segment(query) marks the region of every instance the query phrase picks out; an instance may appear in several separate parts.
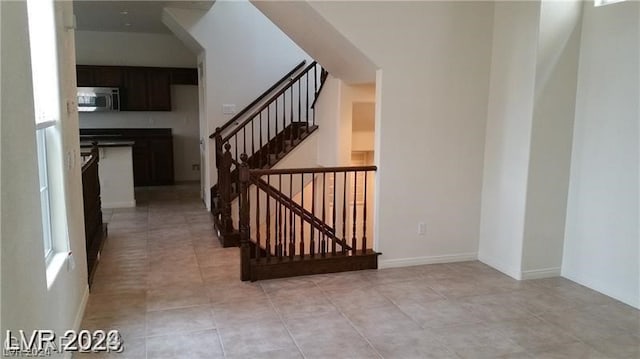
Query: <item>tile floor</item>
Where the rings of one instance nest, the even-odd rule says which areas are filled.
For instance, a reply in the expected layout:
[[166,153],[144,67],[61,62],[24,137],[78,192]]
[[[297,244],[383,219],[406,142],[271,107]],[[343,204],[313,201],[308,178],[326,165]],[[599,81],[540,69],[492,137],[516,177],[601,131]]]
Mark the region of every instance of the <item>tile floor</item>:
[[640,358],[640,311],[563,278],[516,281],[478,262],[466,262],[304,277],[249,283],[239,281],[238,249],[223,249],[213,234],[210,216],[199,202],[198,187],[184,186],[137,190],[138,208],[104,211],[110,234],[104,248],[83,322],[84,329],[119,329],[124,337],[125,351],[120,354],[82,354],[74,357],[145,358],[406,358]]

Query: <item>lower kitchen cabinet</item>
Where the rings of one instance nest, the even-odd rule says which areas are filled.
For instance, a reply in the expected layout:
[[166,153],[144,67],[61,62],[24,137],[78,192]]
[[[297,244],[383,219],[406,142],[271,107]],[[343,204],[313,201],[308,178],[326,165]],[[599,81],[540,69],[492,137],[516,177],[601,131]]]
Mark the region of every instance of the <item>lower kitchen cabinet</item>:
[[86,141],[98,140],[102,141],[115,140],[120,140],[133,141],[132,153],[134,184],[136,186],[149,186],[170,185],[174,184],[173,139],[171,129],[80,129],[81,140]]

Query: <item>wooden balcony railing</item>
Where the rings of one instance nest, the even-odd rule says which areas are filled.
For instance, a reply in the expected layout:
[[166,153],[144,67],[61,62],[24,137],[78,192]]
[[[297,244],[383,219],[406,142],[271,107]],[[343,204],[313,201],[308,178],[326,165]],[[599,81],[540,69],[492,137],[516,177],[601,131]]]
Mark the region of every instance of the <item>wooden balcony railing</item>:
[[88,272],[88,282],[90,286],[99,260],[99,253],[102,247],[104,237],[106,236],[106,226],[103,222],[103,217],[101,208],[100,187],[98,166],[99,162],[99,149],[95,142],[90,152],[82,152],[83,165],[82,166],[82,181],[83,193],[84,215],[86,249]]
[[[360,256],[368,257],[378,255],[370,249],[372,243],[368,236],[372,209],[370,198],[376,166],[285,169],[250,169],[247,162],[248,156],[242,155],[243,162],[239,165],[240,195],[239,212],[242,280],[253,280],[285,276],[318,273],[325,271],[340,271],[340,266],[328,267],[320,263],[318,259],[340,258],[345,259]],[[286,264],[287,274],[277,268],[276,263]],[[347,266],[354,264],[345,262]]]

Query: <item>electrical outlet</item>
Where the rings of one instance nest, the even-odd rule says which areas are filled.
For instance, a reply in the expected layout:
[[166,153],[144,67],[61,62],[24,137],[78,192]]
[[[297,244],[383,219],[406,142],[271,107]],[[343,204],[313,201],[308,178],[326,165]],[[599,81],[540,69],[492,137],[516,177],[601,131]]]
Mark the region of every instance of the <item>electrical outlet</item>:
[[419,222],[418,225],[418,234],[421,235],[425,235],[426,233],[426,224],[423,222]]
[[198,164],[192,164],[192,171],[199,171],[200,169],[200,165]]

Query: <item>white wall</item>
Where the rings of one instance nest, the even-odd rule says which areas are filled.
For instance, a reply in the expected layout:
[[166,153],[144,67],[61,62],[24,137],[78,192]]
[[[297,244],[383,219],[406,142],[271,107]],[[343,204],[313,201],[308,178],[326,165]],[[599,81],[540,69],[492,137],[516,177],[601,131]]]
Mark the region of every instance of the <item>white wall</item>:
[[560,275],[564,234],[574,116],[582,5],[582,1],[561,1],[545,0],[541,1],[536,72],[536,78],[528,178],[527,183],[527,197],[522,259],[522,278],[554,276]]
[[339,165],[339,157],[340,121],[342,81],[330,75],[328,75],[321,94],[316,103],[315,109],[316,113],[316,120],[319,125],[317,132],[320,138],[317,151],[318,155],[318,165],[329,167]]
[[595,8],[585,2],[580,53],[570,180],[562,270],[562,275],[634,306],[640,309],[639,222],[639,143],[640,55],[640,2],[631,1]]
[[113,32],[83,31],[76,31],[77,63],[87,65],[139,66],[162,67],[196,67],[196,56],[180,42],[175,36],[168,34],[131,33]]
[[[187,85],[173,85],[171,89],[172,103],[172,111],[126,111],[114,113],[80,113],[80,128],[172,128],[174,144],[174,180],[179,181],[200,181],[200,171],[191,169],[193,164],[201,165],[200,161],[199,146],[200,141],[198,87]],[[126,33],[112,32],[78,31],[76,50],[78,64],[99,65],[168,67],[197,67],[197,58],[175,36],[163,34]]]
[[[217,1],[208,12],[204,13],[186,9],[165,9],[165,16],[188,31],[205,50],[206,96],[207,136],[230,119],[233,115],[223,115],[222,104],[235,104],[238,111],[248,104],[295,66],[303,59],[309,59],[308,55],[303,51],[252,5],[246,1]],[[207,189],[217,182],[217,174],[212,160],[214,156],[214,140],[206,140],[206,147],[209,181],[206,185]]]
[[[42,230],[38,220],[40,215],[33,101],[27,21],[26,2],[11,2],[1,2],[2,50],[2,152],[2,193],[0,197],[4,208],[11,207],[11,211],[2,211],[2,331],[23,329],[27,330],[47,328],[61,333],[69,329],[78,329],[88,294],[84,231],[77,114],[63,111],[59,128],[61,135],[61,153],[73,157],[69,167],[63,172],[64,200],[66,204],[69,246],[75,255],[75,269],[64,266],[48,290],[43,254]],[[58,50],[62,103],[75,99],[75,78],[74,33],[62,29],[62,19],[69,18],[72,11],[72,2],[56,2],[56,18],[58,22]]]
[[377,67],[366,55],[337,29],[332,26],[322,15],[317,13],[309,1],[273,1],[251,0],[252,4],[263,13],[281,29],[290,36],[292,40],[319,62],[333,75],[350,84],[370,83],[374,81]]
[[[402,265],[475,258],[478,245],[485,121],[490,67],[493,8],[492,3],[422,2],[368,2],[365,7],[361,2],[314,2],[310,5],[380,68],[376,85],[378,113],[376,128],[377,200],[376,205],[377,249],[382,252],[381,266]],[[426,222],[427,236],[418,236],[418,222]]]
[[[0,201],[0,235],[2,232],[2,201]],[[2,158],[2,126],[0,126],[0,158]],[[0,275],[0,308],[2,308],[2,278]],[[2,6],[0,6],[0,39],[2,32]],[[2,255],[1,234],[0,236],[0,268],[1,270],[2,259]],[[0,55],[0,83],[4,83],[1,81],[2,77],[2,58]],[[2,166],[0,166],[0,194],[2,190]],[[2,110],[2,101],[0,101],[0,125],[2,122],[3,113]],[[4,328],[2,325],[2,312],[0,309],[0,330]],[[2,99],[2,86],[0,86],[0,99]]]
[[495,4],[490,92],[487,119],[482,198],[482,209],[478,258],[482,261],[515,278],[520,278],[522,245],[524,226],[527,182],[534,93],[537,42],[538,38],[539,4],[535,2],[500,2]]
[[168,112],[162,111],[130,111],[99,113],[80,113],[80,122],[81,128],[171,128],[173,137],[174,173],[174,181],[200,181],[200,171],[191,169],[193,164],[200,164],[199,143],[199,121],[198,98],[198,87],[189,85],[172,85],[171,89],[172,103],[172,111]]

